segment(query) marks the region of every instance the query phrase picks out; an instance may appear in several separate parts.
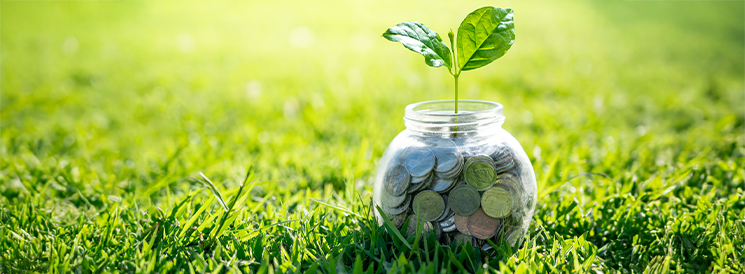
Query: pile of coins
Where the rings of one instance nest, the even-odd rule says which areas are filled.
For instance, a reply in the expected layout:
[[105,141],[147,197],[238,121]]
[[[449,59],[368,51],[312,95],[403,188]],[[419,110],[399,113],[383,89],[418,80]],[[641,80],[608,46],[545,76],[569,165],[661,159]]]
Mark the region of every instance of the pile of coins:
[[459,146],[450,139],[442,138],[424,146],[411,146],[401,151],[388,165],[383,178],[383,190],[380,196],[380,206],[389,219],[399,228],[407,224],[407,238],[416,232],[417,222],[427,236],[432,232],[442,242],[446,244],[453,242],[470,242],[487,250],[492,247],[485,240],[490,239],[497,244],[502,237],[509,237],[521,224],[526,210],[520,203],[524,193],[520,179],[520,167],[511,149],[506,145],[485,145]]

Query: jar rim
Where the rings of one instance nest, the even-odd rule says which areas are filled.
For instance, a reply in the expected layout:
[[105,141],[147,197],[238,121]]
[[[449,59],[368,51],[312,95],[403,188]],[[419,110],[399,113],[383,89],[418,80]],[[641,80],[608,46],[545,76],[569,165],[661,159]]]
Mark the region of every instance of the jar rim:
[[492,125],[499,127],[504,122],[503,107],[500,103],[478,100],[459,100],[459,113],[454,113],[454,100],[437,100],[435,101],[427,101],[410,104],[405,108],[404,120],[407,128],[415,131],[429,133],[454,133],[478,131],[487,128]]
[[[430,101],[426,101],[414,103],[407,105],[405,109],[405,117],[415,113],[419,115],[438,116],[451,116],[451,117],[467,115],[475,115],[493,112],[495,114],[501,114],[501,110],[503,110],[503,105],[497,102],[478,100],[458,100],[459,104],[459,112],[456,114],[454,110],[454,100],[434,100]],[[430,109],[423,110],[422,107],[433,105],[449,105],[453,107],[448,109],[441,109],[444,110],[448,110],[452,111],[451,113],[443,112],[423,112]],[[477,109],[475,110],[467,107],[475,105],[490,106],[490,108]]]

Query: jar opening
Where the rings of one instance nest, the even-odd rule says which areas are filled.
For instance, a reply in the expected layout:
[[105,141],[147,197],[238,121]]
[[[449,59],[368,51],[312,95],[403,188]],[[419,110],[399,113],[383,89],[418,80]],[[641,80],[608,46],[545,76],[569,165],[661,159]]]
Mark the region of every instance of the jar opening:
[[459,100],[459,111],[456,115],[455,110],[454,100],[442,100],[440,101],[428,101],[411,104],[406,107],[404,118],[406,127],[411,130],[426,133],[459,133],[472,132],[491,127],[499,127],[504,123],[503,107],[500,103],[476,100]]

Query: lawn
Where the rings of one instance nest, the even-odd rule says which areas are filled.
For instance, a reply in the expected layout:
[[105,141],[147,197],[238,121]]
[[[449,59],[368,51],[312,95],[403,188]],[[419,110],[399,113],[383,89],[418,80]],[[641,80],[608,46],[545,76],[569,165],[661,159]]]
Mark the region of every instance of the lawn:
[[[592,272],[703,272],[744,273],[745,261],[745,1],[623,1],[619,0],[539,1],[332,1],[1,1],[0,16],[0,273],[66,272],[307,273]],[[442,34],[457,27],[467,13],[486,4],[515,9],[516,43],[504,57],[484,68],[460,75],[461,98],[496,101],[505,105],[505,128],[521,142],[534,166],[538,183],[538,203],[532,226],[520,251],[504,247],[484,253],[468,245],[441,246],[433,239],[401,241],[391,227],[377,225],[370,208],[376,165],[388,144],[403,128],[403,107],[414,102],[452,98],[453,80],[444,68],[428,68],[421,57],[380,37],[389,26],[416,19]],[[200,171],[214,183],[216,191],[204,185]]]

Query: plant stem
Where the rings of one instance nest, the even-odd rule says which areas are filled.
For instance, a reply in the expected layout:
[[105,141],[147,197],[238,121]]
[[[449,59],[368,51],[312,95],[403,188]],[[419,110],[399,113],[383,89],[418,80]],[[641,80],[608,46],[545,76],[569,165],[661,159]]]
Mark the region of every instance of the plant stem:
[[454,75],[455,85],[455,112],[457,115],[458,111],[458,83],[459,75],[457,74]]
[[455,106],[454,110],[455,114],[455,125],[456,123],[455,129],[456,133],[453,136],[457,138],[458,125],[457,127],[458,119],[458,80],[460,72],[458,64],[457,51],[455,44],[454,33],[451,29],[448,35],[451,45],[452,68],[453,67],[451,74],[454,76],[455,84]]
[[454,76],[455,84],[455,122],[456,124],[455,129],[456,133],[453,136],[457,138],[458,125],[457,127],[458,119],[458,84],[459,74],[452,75]]

